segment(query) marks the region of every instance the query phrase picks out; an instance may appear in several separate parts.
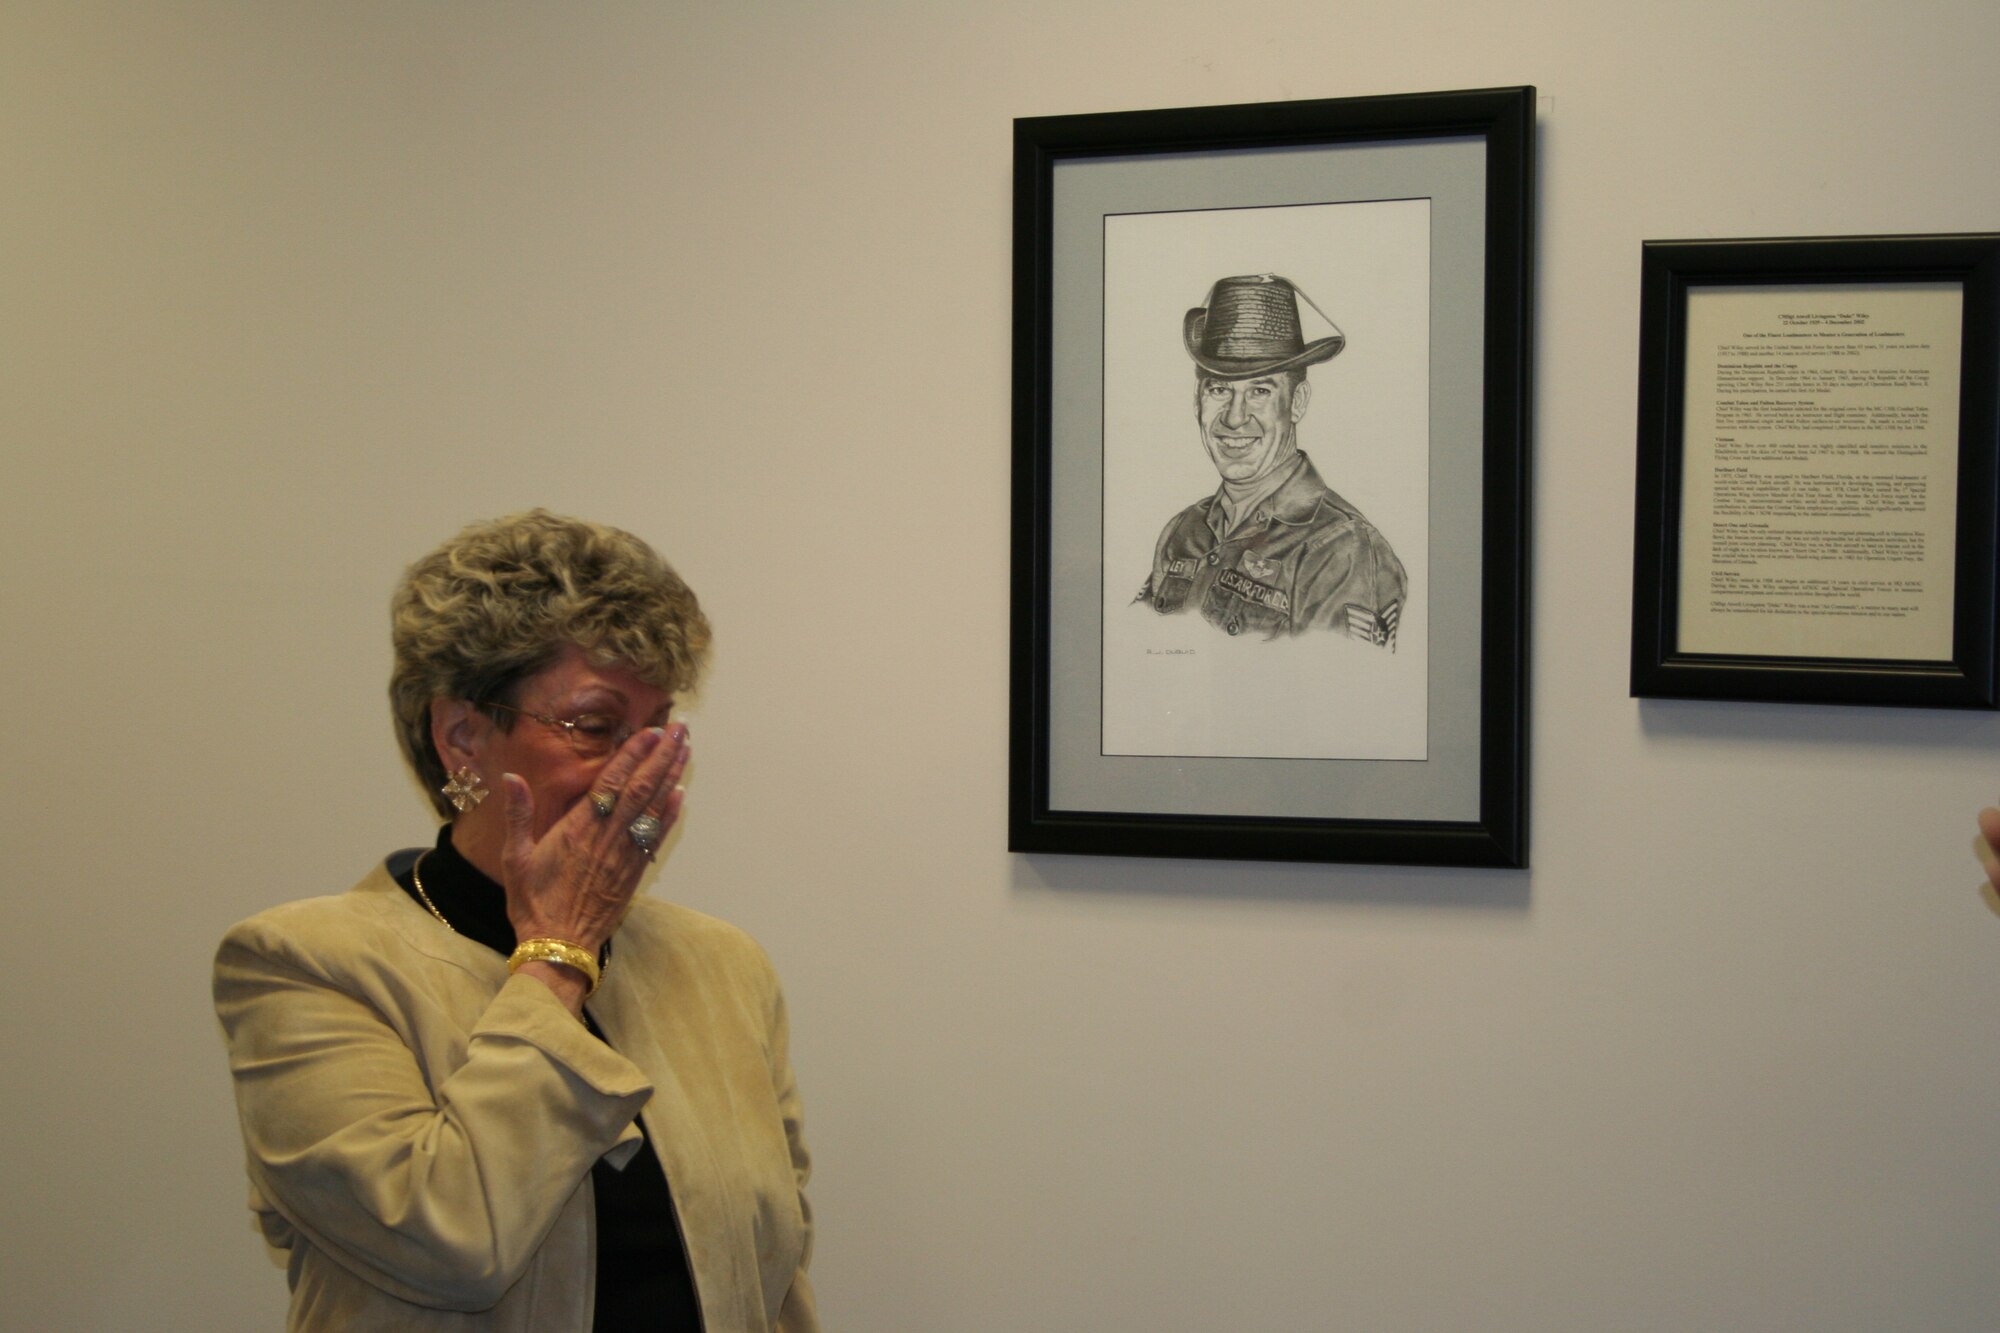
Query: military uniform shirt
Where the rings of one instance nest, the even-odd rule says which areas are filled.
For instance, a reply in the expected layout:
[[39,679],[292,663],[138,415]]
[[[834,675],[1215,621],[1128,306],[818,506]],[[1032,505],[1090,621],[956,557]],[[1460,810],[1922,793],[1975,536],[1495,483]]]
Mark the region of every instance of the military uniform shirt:
[[1166,525],[1158,542],[1152,572],[1138,597],[1163,615],[1199,610],[1204,619],[1233,635],[1251,633],[1269,638],[1327,628],[1392,650],[1408,584],[1404,569],[1385,537],[1353,507],[1327,486],[1302,452],[1289,479],[1247,515],[1234,531],[1225,533],[1220,491],[1185,509]]

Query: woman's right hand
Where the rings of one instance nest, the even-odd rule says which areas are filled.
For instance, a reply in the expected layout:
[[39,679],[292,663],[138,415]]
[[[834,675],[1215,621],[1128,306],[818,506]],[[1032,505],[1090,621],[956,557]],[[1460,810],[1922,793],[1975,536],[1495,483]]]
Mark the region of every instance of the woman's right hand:
[[677,723],[668,728],[647,728],[636,733],[602,767],[592,790],[616,796],[616,805],[608,817],[598,815],[590,800],[579,798],[538,840],[534,837],[536,796],[518,774],[503,774],[501,784],[507,825],[501,860],[508,915],[518,940],[551,938],[569,941],[594,955],[618,928],[651,857],[633,840],[629,825],[648,812],[660,820],[662,840],[678,819],[684,794],[679,785],[690,753],[686,725]]

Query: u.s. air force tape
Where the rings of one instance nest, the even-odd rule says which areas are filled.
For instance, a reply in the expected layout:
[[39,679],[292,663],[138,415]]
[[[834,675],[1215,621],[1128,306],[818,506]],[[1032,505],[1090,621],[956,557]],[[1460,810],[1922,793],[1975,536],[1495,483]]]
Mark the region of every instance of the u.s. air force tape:
[[1276,611],[1289,613],[1289,599],[1285,592],[1250,580],[1237,571],[1229,570],[1221,573],[1217,580],[1218,585],[1243,599]]

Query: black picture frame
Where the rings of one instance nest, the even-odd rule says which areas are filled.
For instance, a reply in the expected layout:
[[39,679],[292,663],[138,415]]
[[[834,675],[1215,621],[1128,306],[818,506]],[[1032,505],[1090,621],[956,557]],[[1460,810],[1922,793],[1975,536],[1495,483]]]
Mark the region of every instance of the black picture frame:
[[[1643,244],[1631,688],[1633,697],[1992,709],[2000,705],[2000,677],[1996,677],[1996,491],[2000,370],[2000,235],[1938,234],[1647,241]],[[1727,512],[1690,497],[1689,299],[1708,293],[1771,294],[1775,303],[1822,309],[1837,293],[1889,299],[1914,286],[1960,292],[1955,503],[1937,508],[1954,516],[1951,596],[1933,596],[1932,616],[1949,604],[1952,623],[1911,642],[1950,648],[1916,657],[1799,650],[1782,626],[1824,606],[1824,599],[1787,605],[1715,593],[1718,536],[1684,545],[1683,522],[1757,512],[1740,502]],[[1690,545],[1709,573],[1710,604],[1760,616],[1759,605],[1773,606],[1765,642],[1727,644],[1686,633],[1681,604]],[[1701,449],[1743,448],[1734,434],[1724,439],[1722,405],[1755,401],[1724,397],[1720,370],[1696,376],[1715,402]],[[1741,337],[1881,341],[1859,327],[1819,328],[1799,316],[1784,316],[1798,325]],[[1953,368],[1949,352],[1924,343],[1925,380]],[[1799,343],[1808,358],[1864,355],[1830,343]],[[1796,572],[1806,566],[1751,558],[1742,567]],[[1776,403],[1835,403],[1832,392],[1793,398],[1780,392]],[[1764,466],[1754,462],[1734,470],[1756,479]],[[1869,439],[1870,432],[1856,428],[1833,438]],[[1700,364],[1722,365],[1720,344]],[[1813,364],[1786,353],[1778,365]],[[1853,520],[1812,520],[1850,528]],[[1857,603],[1856,613],[1885,614]]]
[[[1015,121],[1012,619],[1009,847],[1014,852],[1517,868],[1527,860],[1527,657],[1534,89],[1512,88],[1030,118]],[[1105,473],[1106,219],[1413,201],[1431,221],[1422,241],[1397,240],[1427,264],[1418,351],[1425,398],[1423,522],[1404,559],[1429,571],[1427,591],[1412,578],[1406,623],[1389,622],[1390,645],[1431,635],[1407,720],[1425,736],[1421,754],[1381,758],[1106,753],[1103,737],[1109,689],[1104,633],[1152,553],[1104,555],[1112,492]],[[1179,435],[1186,451],[1216,478],[1193,433]],[[1163,337],[1186,373],[1179,323]],[[1185,432],[1188,398],[1173,396],[1171,419]],[[1202,304],[1199,288],[1181,293],[1180,308]]]

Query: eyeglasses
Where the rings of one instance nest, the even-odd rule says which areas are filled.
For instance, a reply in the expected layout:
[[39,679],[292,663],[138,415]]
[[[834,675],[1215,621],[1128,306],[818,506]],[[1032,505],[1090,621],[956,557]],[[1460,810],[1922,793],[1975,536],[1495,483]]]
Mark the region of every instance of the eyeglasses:
[[636,733],[621,717],[606,714],[588,713],[568,719],[521,709],[488,701],[478,706],[516,714],[564,731],[577,756],[587,759],[602,758],[614,752]]

